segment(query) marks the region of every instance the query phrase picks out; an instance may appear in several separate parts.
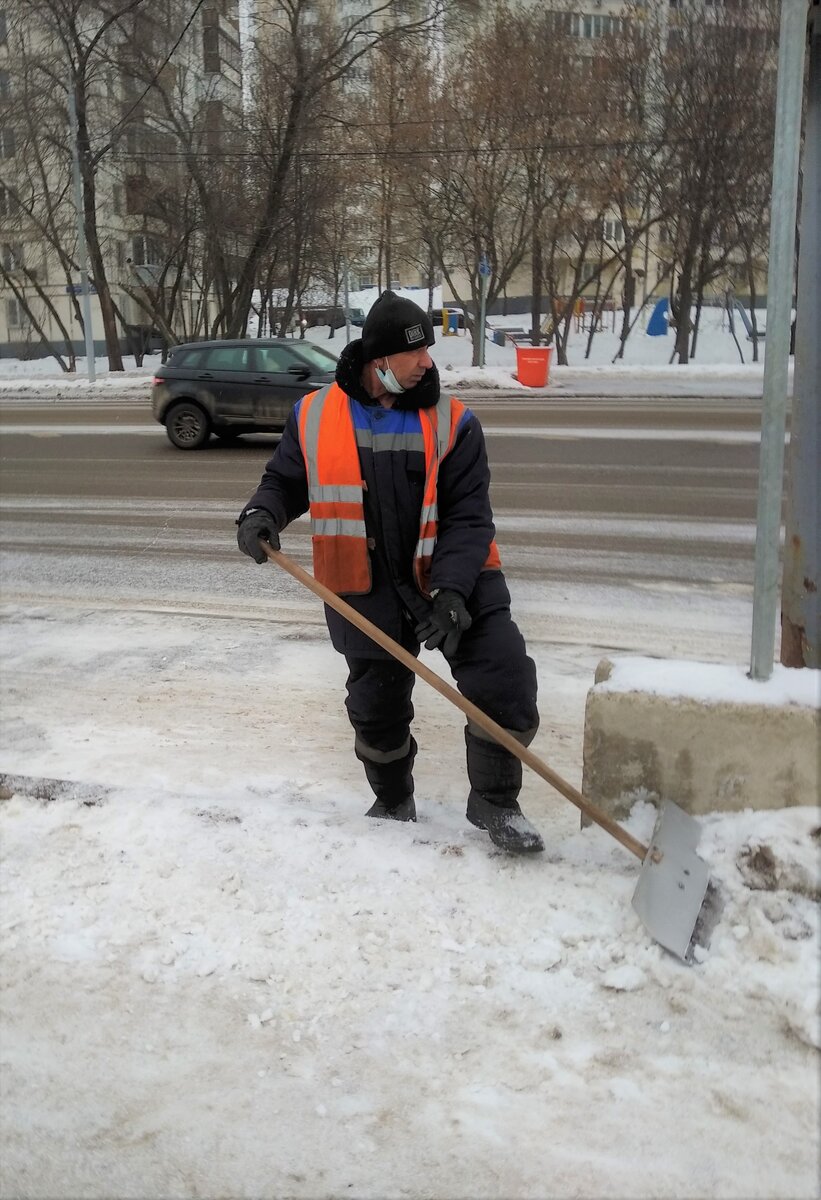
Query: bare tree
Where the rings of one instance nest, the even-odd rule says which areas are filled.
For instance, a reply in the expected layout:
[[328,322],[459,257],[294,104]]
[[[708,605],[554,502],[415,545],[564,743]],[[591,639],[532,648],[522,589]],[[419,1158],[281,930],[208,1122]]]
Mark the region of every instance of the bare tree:
[[[0,280],[12,294],[21,310],[25,315],[31,328],[36,332],[38,340],[55,359],[64,373],[75,370],[76,360],[70,336],[54,304],[32,270],[23,266],[16,270],[9,270],[0,258]],[[47,334],[47,319],[50,315],[63,337],[63,354]]]
[[249,187],[244,230],[237,246],[235,280],[222,297],[218,318],[228,336],[237,336],[244,327],[253,292],[274,238],[286,222],[285,208],[290,178],[298,154],[323,118],[326,97],[372,50],[393,39],[424,34],[436,20],[441,6],[438,0],[417,19],[400,19],[404,7],[400,0],[385,0],[364,14],[340,23],[332,20],[322,25],[312,21],[312,5],[306,0],[280,0],[279,15],[258,26],[255,38],[256,69],[255,82],[257,127],[246,138],[249,156],[257,161],[253,185]]
[[757,146],[762,132],[749,113],[757,110],[759,97],[771,88],[773,42],[767,6],[758,4],[741,24],[733,10],[681,8],[672,26],[663,71],[667,117],[667,135],[676,152],[661,192],[671,231],[676,284],[671,303],[677,321],[675,353],[680,363],[687,363],[691,355],[691,310],[695,302],[699,308],[707,285],[723,271],[731,253],[733,198],[743,195],[749,183],[752,164],[760,162]]
[[[525,255],[528,237],[527,211],[521,156],[513,145],[516,116],[504,100],[508,71],[494,45],[495,23],[488,29],[480,27],[464,46],[459,69],[440,83],[433,71],[428,71],[425,95],[419,97],[420,123],[412,127],[430,148],[422,159],[409,144],[408,192],[412,196],[418,222],[457,303],[465,309],[467,325],[475,335],[481,303],[480,262],[487,261],[490,271],[486,301],[491,306],[502,292]],[[479,338],[474,335],[473,364],[479,361]],[[469,293],[464,294],[458,276],[468,280]]]
[[134,32],[130,20],[148,0],[118,0],[105,4],[84,0],[17,0],[23,16],[35,30],[43,49],[39,56],[43,90],[51,91],[73,99],[76,115],[76,145],[82,186],[83,222],[88,253],[103,324],[110,370],[122,370],[123,366],[114,306],[111,296],[98,220],[97,175],[100,162],[111,147],[116,126],[96,132],[93,121],[99,111],[105,120],[110,120],[110,107],[99,103],[111,42]]

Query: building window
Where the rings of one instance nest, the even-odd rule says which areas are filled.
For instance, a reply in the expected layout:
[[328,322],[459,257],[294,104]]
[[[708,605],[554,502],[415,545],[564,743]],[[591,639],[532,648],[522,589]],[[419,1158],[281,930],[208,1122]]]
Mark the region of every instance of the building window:
[[156,265],[162,262],[164,257],[159,242],[149,235],[142,234],[135,237],[132,244],[132,258],[135,265]]
[[622,28],[621,18],[602,14],[582,14],[574,13],[569,15],[569,31],[574,36],[589,39],[618,35]]
[[14,156],[16,149],[15,129],[8,127],[0,127],[0,158],[10,158]]
[[124,208],[124,189],[123,185],[115,184],[112,190],[112,210],[115,215],[122,215]]
[[7,40],[7,19],[5,10],[0,10],[0,45],[5,44]]
[[219,28],[215,25],[208,25],[203,27],[203,64],[205,72],[214,73],[220,72],[219,39]]
[[623,226],[621,221],[608,219],[604,221],[603,232],[603,239],[607,242],[611,242],[617,244],[621,244],[624,239],[624,233]]
[[2,264],[5,270],[11,272],[19,270],[23,267],[24,257],[22,244],[18,243],[4,243],[0,252],[0,256],[2,259]]
[[139,157],[145,152],[145,129],[140,126],[128,126],[126,134],[126,151],[129,157]]
[[239,72],[241,68],[241,57],[239,41],[224,27],[220,25],[215,13],[210,12],[204,22],[202,33],[203,43],[203,64],[205,72],[214,73],[222,72],[226,68]]
[[10,80],[9,71],[5,69],[0,69],[0,99],[8,99],[10,95]]
[[0,183],[0,218],[4,218],[9,216],[12,210],[12,198],[7,188]]
[[8,328],[22,328],[27,324],[27,320],[25,312],[19,301],[15,298],[9,298],[6,303],[7,312],[6,312]]

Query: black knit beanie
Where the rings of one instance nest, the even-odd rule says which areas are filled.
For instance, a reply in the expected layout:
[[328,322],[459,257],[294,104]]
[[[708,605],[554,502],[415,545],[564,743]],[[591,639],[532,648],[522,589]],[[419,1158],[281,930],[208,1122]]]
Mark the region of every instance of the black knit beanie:
[[432,322],[426,312],[412,301],[398,296],[392,291],[386,289],[373,304],[365,319],[362,336],[363,358],[365,362],[434,344],[435,340]]

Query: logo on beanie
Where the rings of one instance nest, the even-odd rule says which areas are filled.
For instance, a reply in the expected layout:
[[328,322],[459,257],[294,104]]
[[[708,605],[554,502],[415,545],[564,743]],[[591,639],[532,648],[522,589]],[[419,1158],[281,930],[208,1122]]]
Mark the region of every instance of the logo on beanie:
[[420,341],[425,340],[422,326],[420,323],[405,329],[405,335],[407,343],[410,345]]

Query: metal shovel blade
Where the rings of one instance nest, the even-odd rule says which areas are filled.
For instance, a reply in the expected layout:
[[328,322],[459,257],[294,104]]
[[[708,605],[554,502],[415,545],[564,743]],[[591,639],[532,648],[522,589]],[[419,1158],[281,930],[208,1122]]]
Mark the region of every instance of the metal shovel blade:
[[653,939],[685,962],[691,963],[699,925],[710,885],[709,868],[695,852],[700,836],[700,828],[697,821],[672,802],[666,801],[661,805],[648,851],[644,859],[632,901],[633,907],[642,923]]

